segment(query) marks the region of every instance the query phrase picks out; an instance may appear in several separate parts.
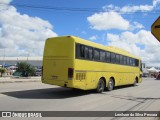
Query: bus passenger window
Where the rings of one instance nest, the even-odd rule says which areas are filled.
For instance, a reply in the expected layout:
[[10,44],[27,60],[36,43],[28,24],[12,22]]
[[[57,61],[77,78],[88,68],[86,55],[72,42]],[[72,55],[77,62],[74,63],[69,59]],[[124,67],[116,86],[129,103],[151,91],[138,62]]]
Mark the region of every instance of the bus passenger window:
[[89,59],[92,60],[93,58],[93,48],[89,47]]
[[127,57],[127,65],[130,65],[130,59],[131,58]]
[[85,46],[84,58],[87,59],[89,59],[89,50],[87,46]]
[[106,62],[110,62],[111,60],[111,53],[110,52],[106,52]]
[[98,49],[94,49],[94,60],[100,61],[98,60],[100,60],[100,53]]
[[116,54],[116,63],[119,64],[120,62],[120,55],[118,54]]
[[120,55],[120,64],[124,64],[124,56],[122,55]]
[[84,47],[83,45],[80,45],[80,57],[83,58],[85,57],[85,53],[84,50],[85,52]]
[[130,66],[133,66],[132,58],[130,58]]
[[115,53],[111,53],[111,62],[114,63],[116,62],[116,57]]
[[100,61],[103,61],[104,63],[105,59],[105,51],[100,51]]
[[128,57],[124,56],[124,65],[127,65],[127,58]]
[[135,64],[135,59],[133,59],[133,66],[137,66]]

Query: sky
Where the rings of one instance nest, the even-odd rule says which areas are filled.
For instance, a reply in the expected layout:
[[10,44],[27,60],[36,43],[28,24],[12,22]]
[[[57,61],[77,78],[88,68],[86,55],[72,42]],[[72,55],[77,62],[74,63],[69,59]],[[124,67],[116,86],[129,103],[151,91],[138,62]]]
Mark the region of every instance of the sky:
[[39,57],[43,56],[43,52],[45,40],[50,37],[62,36],[69,35],[73,35],[87,40],[107,46],[113,46],[121,48],[126,50],[135,55],[139,56],[142,60],[145,63],[149,66],[160,66],[160,44],[156,38],[151,34],[151,26],[154,22],[160,15],[160,0],[133,0],[131,1],[125,0],[63,0],[0,0],[0,56],[2,57],[6,56],[7,57]]

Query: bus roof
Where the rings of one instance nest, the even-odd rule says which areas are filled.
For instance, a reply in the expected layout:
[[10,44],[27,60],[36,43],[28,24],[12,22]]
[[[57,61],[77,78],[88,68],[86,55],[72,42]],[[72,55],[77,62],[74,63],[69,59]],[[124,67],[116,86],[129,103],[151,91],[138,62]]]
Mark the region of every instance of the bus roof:
[[61,36],[58,38],[63,38],[61,37],[67,38],[65,37],[70,38],[71,38],[77,43],[83,44],[89,46],[104,50],[116,53],[121,54],[125,56],[128,56],[133,58],[140,59],[139,57],[134,55],[123,49],[117,47],[111,46],[105,46],[101,44],[95,43],[91,41],[87,40],[74,36]]

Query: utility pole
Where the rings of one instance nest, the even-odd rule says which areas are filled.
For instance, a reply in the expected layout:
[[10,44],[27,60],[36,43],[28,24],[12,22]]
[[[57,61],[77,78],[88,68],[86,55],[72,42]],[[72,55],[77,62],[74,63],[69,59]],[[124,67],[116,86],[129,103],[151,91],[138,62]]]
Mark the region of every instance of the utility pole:
[[4,51],[3,62],[3,67],[4,69],[5,61],[5,49],[4,47]]
[[28,64],[29,53],[27,55],[27,62]]

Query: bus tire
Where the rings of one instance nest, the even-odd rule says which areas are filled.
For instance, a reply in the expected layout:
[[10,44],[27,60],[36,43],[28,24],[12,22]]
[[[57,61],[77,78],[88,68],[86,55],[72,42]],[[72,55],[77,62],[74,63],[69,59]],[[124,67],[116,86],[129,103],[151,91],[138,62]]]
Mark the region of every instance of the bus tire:
[[134,86],[138,85],[137,84],[137,79],[135,78],[133,85]]
[[105,83],[103,79],[100,79],[97,86],[96,91],[98,93],[102,93],[104,91],[105,87]]
[[114,86],[114,82],[112,78],[110,78],[107,86],[107,90],[109,91],[113,90]]

